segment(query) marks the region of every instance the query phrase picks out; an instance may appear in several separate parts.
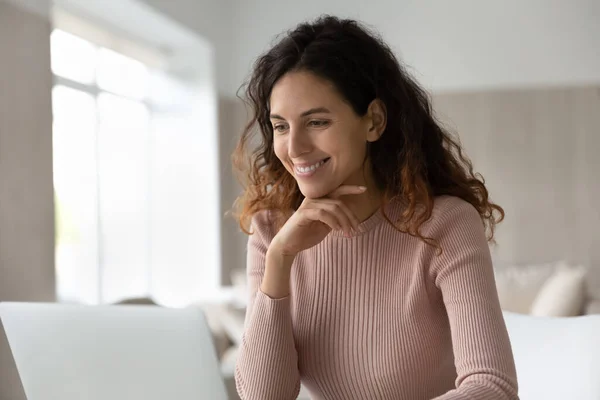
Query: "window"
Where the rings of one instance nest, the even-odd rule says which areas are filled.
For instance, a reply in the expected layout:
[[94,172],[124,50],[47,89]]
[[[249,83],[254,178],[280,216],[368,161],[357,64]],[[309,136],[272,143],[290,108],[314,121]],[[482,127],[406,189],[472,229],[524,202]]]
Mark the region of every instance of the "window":
[[219,234],[216,138],[210,129],[204,129],[202,115],[210,111],[212,106],[201,85],[181,81],[128,56],[97,45],[64,31],[54,30],[51,36],[52,69],[55,77],[53,92],[53,128],[54,180],[56,207],[56,256],[57,290],[59,301],[93,304],[109,303],[130,297],[151,296],[160,303],[173,306],[187,305],[218,286],[219,264],[219,243],[214,239]]

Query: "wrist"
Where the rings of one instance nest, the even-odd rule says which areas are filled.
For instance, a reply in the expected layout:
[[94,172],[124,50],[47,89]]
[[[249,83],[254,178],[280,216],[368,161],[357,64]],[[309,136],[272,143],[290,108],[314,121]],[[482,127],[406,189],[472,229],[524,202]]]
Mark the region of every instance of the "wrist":
[[290,291],[289,284],[291,273],[291,267],[295,256],[286,255],[280,251],[276,246],[270,246],[265,256],[265,271],[261,285],[261,291],[273,299],[279,299],[289,296]]
[[280,299],[289,296],[290,292],[290,278],[292,270],[292,264],[296,255],[291,254],[287,254],[278,246],[277,241],[273,240],[269,246],[265,255],[265,273],[261,285],[262,292],[273,299]]
[[266,257],[266,263],[267,267],[271,266],[280,269],[290,269],[297,254],[291,254],[286,252],[276,243],[272,242],[267,250]]
[[267,250],[267,256],[269,256],[282,259],[282,261],[288,261],[293,262],[297,254],[296,253],[292,253],[285,249],[285,246],[278,241],[278,236],[275,236],[271,242]]

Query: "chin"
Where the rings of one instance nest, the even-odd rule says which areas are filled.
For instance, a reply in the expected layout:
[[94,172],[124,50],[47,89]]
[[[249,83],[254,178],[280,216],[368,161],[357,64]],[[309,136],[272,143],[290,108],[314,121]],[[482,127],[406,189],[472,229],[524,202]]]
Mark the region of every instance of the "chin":
[[332,191],[328,188],[319,187],[318,185],[299,185],[299,188],[301,192],[306,198],[313,199],[320,198],[325,196]]

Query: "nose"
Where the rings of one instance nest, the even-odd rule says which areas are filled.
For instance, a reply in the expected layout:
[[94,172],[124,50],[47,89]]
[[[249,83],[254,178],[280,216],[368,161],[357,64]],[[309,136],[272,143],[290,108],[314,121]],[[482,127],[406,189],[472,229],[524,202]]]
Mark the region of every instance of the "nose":
[[300,129],[295,129],[291,128],[289,133],[288,140],[288,156],[292,159],[300,157],[301,155],[309,153],[312,149],[312,144],[306,132],[305,132]]

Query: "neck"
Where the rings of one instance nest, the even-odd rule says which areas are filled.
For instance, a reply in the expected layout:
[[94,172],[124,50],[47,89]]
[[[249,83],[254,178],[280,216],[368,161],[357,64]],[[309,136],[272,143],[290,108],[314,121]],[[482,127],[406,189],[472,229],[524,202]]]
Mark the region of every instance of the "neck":
[[379,189],[375,183],[370,170],[364,170],[354,179],[350,179],[344,183],[351,185],[362,185],[367,187],[365,193],[358,195],[344,196],[343,200],[344,202],[361,222],[365,221],[371,216],[380,208],[383,196],[383,192]]
[[345,196],[344,201],[360,222],[363,222],[373,215],[381,206],[381,195],[377,193],[371,193],[369,192],[375,188],[368,188],[364,194],[353,196]]

